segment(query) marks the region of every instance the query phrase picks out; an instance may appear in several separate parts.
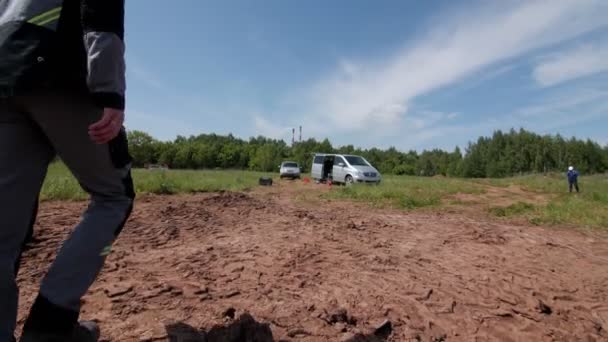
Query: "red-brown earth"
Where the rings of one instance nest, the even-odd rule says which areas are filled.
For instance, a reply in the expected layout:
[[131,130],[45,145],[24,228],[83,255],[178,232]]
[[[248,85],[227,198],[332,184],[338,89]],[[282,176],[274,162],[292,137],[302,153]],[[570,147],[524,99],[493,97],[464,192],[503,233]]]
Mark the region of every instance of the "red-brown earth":
[[[228,192],[169,196],[140,196],[133,214],[108,259],[103,272],[84,299],[81,318],[98,320],[105,341],[608,341],[608,239],[605,233],[572,229],[538,227],[516,221],[500,220],[468,210],[446,209],[407,211],[369,208],[363,205],[314,197],[305,200],[306,194],[328,191],[325,186],[286,181],[272,187],[241,193]],[[21,296],[19,319],[23,321],[49,262],[85,207],[85,202],[43,202],[33,242],[27,249],[19,279]]]

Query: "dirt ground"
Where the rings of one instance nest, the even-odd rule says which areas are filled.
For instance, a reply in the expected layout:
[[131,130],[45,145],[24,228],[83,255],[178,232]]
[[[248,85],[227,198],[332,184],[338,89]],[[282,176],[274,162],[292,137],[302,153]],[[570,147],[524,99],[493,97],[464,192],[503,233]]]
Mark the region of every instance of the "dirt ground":
[[[409,212],[373,209],[355,203],[312,199],[306,195],[328,190],[327,186],[284,181],[277,185],[248,192],[139,197],[134,213],[108,259],[102,274],[85,298],[81,318],[98,320],[104,341],[594,341],[608,341],[608,234],[567,229],[537,227],[453,209]],[[38,284],[60,244],[87,203],[80,202],[49,202],[42,204],[35,241],[26,252],[19,280],[21,288],[20,324],[36,293]]]

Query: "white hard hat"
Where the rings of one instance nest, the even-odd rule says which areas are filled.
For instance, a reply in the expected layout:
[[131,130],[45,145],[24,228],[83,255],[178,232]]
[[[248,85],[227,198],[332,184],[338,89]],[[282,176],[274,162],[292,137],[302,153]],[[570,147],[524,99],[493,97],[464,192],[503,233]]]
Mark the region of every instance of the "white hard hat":
[[573,166],[569,166],[568,170],[572,171],[574,169]]

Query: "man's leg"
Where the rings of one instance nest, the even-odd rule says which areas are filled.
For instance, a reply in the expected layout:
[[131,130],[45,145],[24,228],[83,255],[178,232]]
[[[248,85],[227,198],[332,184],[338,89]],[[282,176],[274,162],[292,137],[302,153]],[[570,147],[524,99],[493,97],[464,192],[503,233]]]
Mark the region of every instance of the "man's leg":
[[15,276],[17,276],[20,268],[21,262],[21,255],[27,244],[33,239],[34,231],[34,224],[35,226],[38,210],[39,200],[37,197],[33,206],[32,213],[27,229],[26,237],[24,239],[22,243],[21,252],[18,257],[15,263]]
[[576,192],[579,193],[579,188],[578,183],[576,180],[574,184],[575,186]]
[[569,182],[569,192],[571,193],[573,189],[573,183],[571,182]]
[[46,173],[48,164],[54,152],[43,135],[26,114],[19,111],[12,100],[0,99],[0,216],[2,220],[0,227],[0,341],[11,341],[16,322],[18,298],[18,291],[15,280],[23,243],[35,215],[38,194]]
[[25,331],[46,332],[56,334],[69,334],[78,319],[81,298],[87,291],[98,275],[114,241],[122,229],[131,212],[134,194],[130,171],[130,161],[125,132],[108,144],[98,145],[92,142],[88,134],[88,126],[101,118],[102,110],[96,107],[88,96],[75,94],[48,95],[32,96],[24,99],[33,116],[55,148],[58,154],[91,197],[90,204],[86,210],[81,221],[64,244],[42,283],[40,293],[34,304],[25,326]]

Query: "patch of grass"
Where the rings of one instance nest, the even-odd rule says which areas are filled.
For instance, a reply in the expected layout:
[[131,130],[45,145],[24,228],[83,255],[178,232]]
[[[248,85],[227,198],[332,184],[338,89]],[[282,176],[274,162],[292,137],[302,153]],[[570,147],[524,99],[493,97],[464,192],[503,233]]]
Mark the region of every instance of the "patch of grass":
[[88,196],[81,188],[79,184],[69,171],[64,164],[55,162],[51,164],[49,167],[46,179],[41,190],[40,199],[43,200],[77,200],[86,199]]
[[524,202],[518,202],[505,207],[493,207],[489,209],[489,212],[499,217],[506,217],[525,214],[535,210],[535,206],[531,204]]
[[241,191],[246,190],[256,185],[258,180],[262,173],[245,171],[189,170],[172,170],[164,171],[134,170],[133,175],[136,191],[140,193],[173,194],[178,193],[201,192],[209,192],[225,190],[234,191]]
[[460,193],[478,194],[483,192],[483,187],[470,181],[460,179],[446,178],[432,178],[405,176],[385,176],[381,184],[377,186],[373,185],[358,184],[348,187],[341,187],[325,196],[333,198],[349,199],[359,201],[367,202],[377,207],[383,207],[387,206],[396,208],[411,209],[436,206],[440,204],[443,197],[453,194]]
[[[550,198],[549,203],[545,206],[537,207],[529,221],[536,224],[560,225],[564,224],[590,228],[608,228],[608,175],[579,176],[579,186],[582,193],[568,193],[568,185],[565,174],[551,173],[544,175],[530,175],[501,179],[494,179],[474,180],[480,184],[486,184],[496,186],[504,186],[517,185],[527,191],[545,194]],[[530,216],[528,211],[526,215]]]
[[[518,185],[528,191],[543,193],[563,193],[568,191],[568,185],[565,174],[555,173],[550,173],[546,174],[533,174],[508,178],[494,179],[475,179],[474,181],[480,184],[502,187],[507,187],[513,185]],[[605,194],[608,189],[608,175],[601,175],[579,176],[579,184],[581,191],[585,190],[589,193],[598,192]]]
[[[487,186],[507,187],[516,185],[527,191],[545,195],[548,200],[547,205],[531,205],[520,202],[504,208],[491,208],[490,213],[503,217],[525,216],[532,224],[559,225],[573,225],[579,227],[608,228],[608,175],[583,176],[579,178],[580,193],[569,194],[565,174],[549,174],[547,175],[530,175],[501,179],[471,179],[435,178],[404,176],[386,176],[379,186],[357,184],[351,187],[338,187],[322,196],[335,199],[346,199],[364,202],[376,207],[390,207],[410,210],[420,208],[439,207],[443,204],[457,204],[458,200],[450,200],[448,196],[459,193],[474,194],[483,194]],[[232,171],[134,170],[133,175],[136,191],[140,194],[144,193],[169,194],[195,192],[207,192],[224,190],[241,191],[256,186],[258,178],[264,173],[244,171]],[[88,197],[62,163],[54,163],[50,165],[48,175],[42,187],[41,200],[82,200]],[[475,205],[468,200],[464,205]],[[485,200],[480,195],[480,203]]]
[[567,194],[561,195],[552,201],[539,212],[535,219],[538,224],[548,224],[552,225],[559,224],[573,224],[579,226],[590,228],[597,227],[608,228],[608,206],[604,201],[605,199],[600,195],[597,201],[598,195],[590,194]]
[[[572,225],[584,228],[608,228],[608,175],[583,176],[579,178],[580,194],[568,193],[568,186],[565,175],[554,173],[545,175],[530,175],[499,179],[468,179],[434,178],[403,176],[387,176],[380,186],[357,185],[350,187],[343,187],[326,195],[330,198],[347,199],[369,203],[375,207],[388,207],[410,209],[429,207],[439,207],[442,203],[452,204],[475,205],[471,202],[461,203],[461,201],[450,199],[443,201],[447,196],[458,193],[479,194],[484,193],[487,186],[507,187],[515,185],[535,194],[545,195],[548,201],[547,205],[533,205],[514,198],[517,202],[509,206],[490,208],[489,213],[501,217],[526,217],[531,223],[539,225]],[[479,201],[484,201],[481,195]]]
[[530,191],[547,193],[553,196],[548,205],[543,208],[537,216],[537,221],[541,224],[573,224],[585,227],[599,227],[608,228],[608,175],[601,175],[583,176],[579,177],[579,186],[582,193],[568,193],[568,186],[565,175],[556,173],[543,176],[540,175],[514,178],[512,180],[515,184],[519,184],[523,188]]
[[[224,190],[233,191],[242,191],[255,186],[262,173],[245,171],[208,171],[166,170],[168,171],[135,169],[133,173],[134,184],[137,193],[171,194],[197,192],[208,192]],[[85,199],[89,196],[84,192],[64,164],[60,163],[52,163],[50,167],[41,192],[41,200],[80,200]]]
[[480,203],[477,201],[468,201],[457,199],[451,199],[447,201],[447,204],[455,206],[461,206],[470,205],[474,205]]

